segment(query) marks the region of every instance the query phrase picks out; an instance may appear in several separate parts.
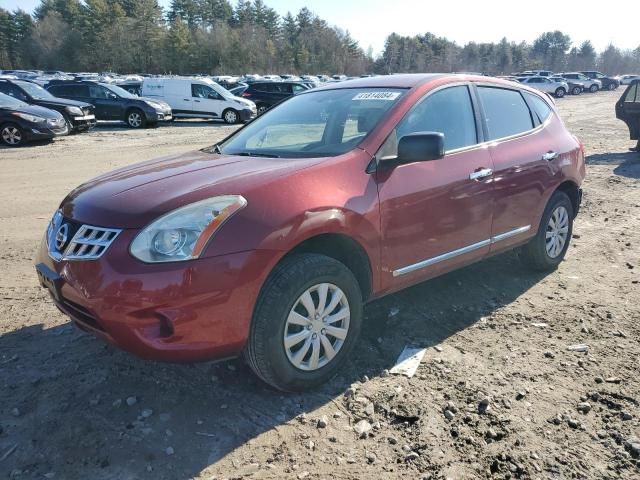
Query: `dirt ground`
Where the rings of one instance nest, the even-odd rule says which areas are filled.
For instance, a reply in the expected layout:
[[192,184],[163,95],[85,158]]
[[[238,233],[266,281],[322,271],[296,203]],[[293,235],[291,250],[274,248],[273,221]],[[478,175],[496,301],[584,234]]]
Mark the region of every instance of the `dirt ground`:
[[[179,365],[144,362],[108,346],[75,328],[59,313],[38,285],[33,265],[35,251],[52,213],[68,191],[89,178],[113,168],[154,157],[203,147],[230,133],[233,128],[206,122],[184,122],[152,130],[132,131],[115,126],[99,127],[94,132],[15,150],[0,148],[0,478],[117,479],[331,478],[342,479],[577,478],[581,479],[640,478],[640,154],[626,152],[631,143],[625,125],[613,117],[620,90],[557,100],[564,120],[586,145],[588,169],[584,201],[567,259],[556,272],[545,276],[526,271],[513,253],[502,255],[367,305],[362,338],[345,372],[315,393],[287,395],[271,390],[258,381],[240,360],[216,364]],[[429,347],[414,378],[387,375],[405,345]],[[353,427],[364,419],[372,428],[361,436]],[[567,350],[575,344],[588,344],[587,353]]]

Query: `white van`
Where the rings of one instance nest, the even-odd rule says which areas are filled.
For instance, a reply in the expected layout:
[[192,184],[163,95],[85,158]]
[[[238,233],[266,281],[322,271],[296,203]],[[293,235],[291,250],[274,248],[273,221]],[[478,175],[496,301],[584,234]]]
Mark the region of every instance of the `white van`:
[[222,119],[228,124],[245,122],[255,117],[257,113],[256,106],[252,101],[235,96],[211,80],[204,78],[182,78],[147,78],[143,81],[142,90],[142,96],[161,99],[171,106],[174,117],[183,118],[205,118]]

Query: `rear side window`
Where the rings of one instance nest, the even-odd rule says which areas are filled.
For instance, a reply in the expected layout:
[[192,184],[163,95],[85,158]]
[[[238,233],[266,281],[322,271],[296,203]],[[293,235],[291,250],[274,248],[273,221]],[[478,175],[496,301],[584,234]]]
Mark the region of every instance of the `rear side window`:
[[640,96],[638,93],[638,83],[636,82],[630,86],[625,96],[625,102],[629,102],[631,103],[636,102],[640,102]]
[[541,123],[542,123],[550,116],[551,112],[551,108],[543,99],[536,95],[526,92],[524,93],[534,113],[538,118]]
[[53,86],[48,89],[54,95],[67,96],[74,97],[87,96],[85,91],[83,90],[87,88],[80,85],[60,85],[56,86]]
[[493,140],[510,136],[525,132],[533,128],[533,123],[530,111],[522,96],[518,91],[492,87],[479,87],[478,90],[484,111],[485,118],[488,130],[489,139]]

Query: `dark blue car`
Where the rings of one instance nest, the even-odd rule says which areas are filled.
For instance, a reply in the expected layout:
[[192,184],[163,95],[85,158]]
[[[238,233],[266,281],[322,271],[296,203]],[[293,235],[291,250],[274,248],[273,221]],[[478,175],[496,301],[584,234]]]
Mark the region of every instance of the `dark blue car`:
[[63,115],[58,112],[43,107],[30,105],[5,94],[0,93],[0,141],[5,145],[12,147],[20,146],[29,141],[51,139],[57,136],[68,134],[68,127]]

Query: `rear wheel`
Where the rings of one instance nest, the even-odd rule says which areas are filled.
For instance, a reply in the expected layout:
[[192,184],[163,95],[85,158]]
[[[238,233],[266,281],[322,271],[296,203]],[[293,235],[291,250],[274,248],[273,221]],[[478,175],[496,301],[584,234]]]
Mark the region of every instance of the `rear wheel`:
[[556,89],[555,94],[556,97],[561,98],[565,96],[566,92],[566,90],[562,87],[560,87]]
[[268,109],[268,107],[266,105],[262,104],[258,104],[257,107],[257,114],[258,116],[264,114]]
[[226,124],[237,124],[240,118],[239,115],[237,111],[233,109],[228,109],[223,112],[223,120],[224,120]]
[[521,258],[526,265],[538,271],[552,271],[559,265],[564,258],[571,239],[574,215],[573,206],[567,194],[561,191],[557,191],[553,194],[546,207],[537,234],[521,249]]
[[0,138],[4,144],[12,147],[16,147],[22,145],[25,141],[24,134],[22,130],[18,125],[9,123],[11,124],[6,124],[0,127]]
[[592,84],[589,89],[590,92],[593,93],[597,92],[598,90],[598,86],[596,84]]
[[144,114],[141,110],[137,109],[132,109],[127,112],[126,117],[126,122],[129,127],[134,128],[143,128],[146,124],[146,118]]
[[608,86],[608,89],[611,91],[615,90],[617,87],[618,86],[614,83],[610,83]]
[[288,391],[301,391],[316,387],[326,382],[342,367],[358,336],[362,318],[362,294],[353,273],[343,264],[332,258],[315,254],[292,255],[276,266],[263,287],[255,308],[249,339],[245,352],[245,358],[252,369],[262,380],[278,389]]
[[573,87],[572,92],[573,95],[580,95],[582,91],[582,89],[580,87],[576,86],[577,87]]

